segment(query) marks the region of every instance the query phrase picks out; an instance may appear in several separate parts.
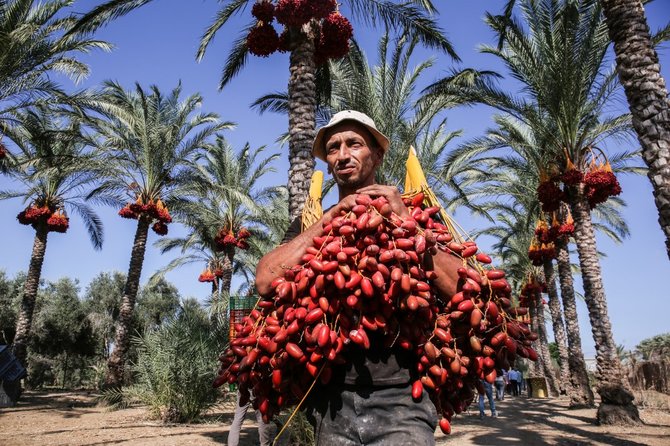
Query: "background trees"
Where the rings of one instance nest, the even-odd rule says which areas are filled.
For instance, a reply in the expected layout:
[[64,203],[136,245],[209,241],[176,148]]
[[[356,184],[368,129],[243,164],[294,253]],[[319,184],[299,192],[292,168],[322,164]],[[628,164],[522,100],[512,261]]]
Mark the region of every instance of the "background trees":
[[19,150],[15,157],[16,166],[7,173],[21,186],[17,190],[0,191],[0,199],[20,198],[28,205],[17,217],[19,223],[32,226],[35,232],[32,254],[26,279],[12,348],[15,355],[23,364],[26,360],[26,349],[29,338],[36,295],[47,245],[48,232],[65,233],[69,226],[68,212],[77,212],[88,231],[92,243],[98,250],[102,244],[102,223],[93,209],[85,201],[86,196],[92,188],[96,179],[93,172],[97,165],[87,149],[85,139],[80,130],[80,123],[76,120],[64,121],[64,117],[45,107],[41,106],[29,111],[15,113],[18,124],[6,128],[6,132]]
[[141,274],[149,227],[153,223],[152,229],[159,235],[165,235],[172,218],[168,210],[174,203],[182,200],[181,195],[192,170],[195,157],[199,151],[208,146],[208,139],[217,132],[230,127],[230,123],[219,121],[214,113],[195,113],[203,99],[197,94],[181,99],[181,86],[176,87],[166,96],[155,86],[146,91],[138,84],[132,92],[115,83],[109,81],[92,107],[104,117],[91,122],[100,138],[96,141],[103,164],[99,172],[102,178],[101,184],[88,195],[101,203],[121,206],[125,200],[132,200],[119,212],[122,217],[138,220],[115,338],[115,348],[108,362],[107,385],[114,387],[122,385],[127,352],[129,347],[130,327]]

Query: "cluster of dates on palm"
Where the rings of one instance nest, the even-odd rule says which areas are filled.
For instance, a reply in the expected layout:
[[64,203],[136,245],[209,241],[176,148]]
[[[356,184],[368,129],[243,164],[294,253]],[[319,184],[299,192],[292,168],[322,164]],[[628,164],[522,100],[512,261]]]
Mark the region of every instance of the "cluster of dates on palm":
[[[279,0],[275,3],[269,0],[258,0],[252,8],[252,14],[258,21],[255,27],[251,29],[247,37],[247,47],[251,53],[257,56],[266,57],[276,51],[289,52],[295,40],[307,38],[301,30],[302,26],[312,21],[311,37],[315,46],[315,60],[318,65],[330,59],[335,59],[343,57],[349,52],[349,41],[353,35],[353,29],[348,19],[338,12],[336,0]],[[275,20],[285,27],[280,35],[271,23]]]
[[54,232],[65,233],[69,227],[69,219],[64,213],[62,209],[58,209],[45,203],[39,203],[35,202],[17,215],[18,222],[24,225],[30,225],[37,230],[39,225],[44,224],[49,232]]
[[[517,316],[527,312],[527,308],[513,307],[510,287],[502,270],[483,268],[492,260],[472,242],[457,243],[447,227],[438,220],[439,207],[423,207],[423,194],[418,194],[409,201],[410,216],[403,218],[394,213],[386,199],[359,195],[351,211],[336,217],[324,225],[322,234],[314,239],[300,263],[272,281],[273,293],[260,299],[256,308],[234,328],[236,335],[220,358],[220,371],[213,384],[238,383],[243,404],[253,392],[255,404],[267,422],[284,407],[299,404],[316,380],[326,384],[331,380],[334,366],[345,363],[350,349],[391,348],[396,346],[414,353],[412,397],[418,400],[429,396],[442,416],[440,426],[445,433],[449,433],[452,414],[462,412],[472,401],[481,379],[494,382],[497,368],[507,368],[517,355],[532,358],[537,356],[530,346],[532,335],[527,325],[516,320]],[[463,258],[463,267],[458,269],[458,292],[447,300],[436,294],[432,284],[438,275],[424,266],[424,256],[437,253],[439,249]],[[374,339],[383,339],[383,345],[370,344],[374,333]]]
[[198,278],[199,282],[209,283],[213,283],[219,278],[223,277],[224,270],[218,265],[213,266],[209,266],[204,270],[200,274]]
[[541,266],[545,260],[551,260],[555,259],[557,255],[555,242],[560,239],[566,239],[574,233],[574,221],[569,211],[561,224],[556,216],[556,212],[553,213],[552,223],[550,226],[545,219],[538,220],[534,232],[534,236],[531,242],[528,252],[528,256],[534,266]]
[[[569,160],[564,173],[542,181],[537,188],[538,199],[544,212],[552,212],[559,209],[561,202],[567,202],[567,193],[570,187],[578,187],[583,183],[584,193],[591,209],[604,202],[610,197],[619,195],[622,191],[621,187],[613,171],[609,162],[599,163],[592,161],[585,173]],[[563,183],[564,188],[560,187],[559,183]]]
[[[523,286],[521,291],[519,295],[519,305],[526,307],[531,307],[536,296],[540,293],[547,293],[547,287],[546,283],[540,283],[534,280],[530,280]],[[542,305],[546,304],[546,301],[542,300]],[[535,338],[534,334],[532,337]]]
[[155,221],[151,228],[155,233],[162,236],[168,234],[168,224],[172,222],[172,218],[167,208],[160,199],[156,200],[150,199],[145,201],[139,196],[135,202],[126,204],[118,213],[122,218],[131,219],[139,219],[142,215]]
[[249,248],[249,245],[247,240],[251,234],[248,229],[244,228],[239,229],[236,234],[231,228],[221,228],[217,233],[214,239],[215,249],[217,251],[222,251],[230,247],[236,247],[245,250]]
[[4,159],[7,155],[8,151],[5,145],[0,140],[0,160]]

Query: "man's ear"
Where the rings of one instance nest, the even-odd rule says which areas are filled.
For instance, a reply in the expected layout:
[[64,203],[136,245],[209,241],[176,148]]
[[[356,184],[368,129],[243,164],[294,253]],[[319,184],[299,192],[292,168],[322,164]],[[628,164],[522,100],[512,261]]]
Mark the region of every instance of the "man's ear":
[[376,163],[375,162],[376,167],[382,166],[381,165],[383,161],[384,153],[382,149],[381,148],[377,148],[375,149]]

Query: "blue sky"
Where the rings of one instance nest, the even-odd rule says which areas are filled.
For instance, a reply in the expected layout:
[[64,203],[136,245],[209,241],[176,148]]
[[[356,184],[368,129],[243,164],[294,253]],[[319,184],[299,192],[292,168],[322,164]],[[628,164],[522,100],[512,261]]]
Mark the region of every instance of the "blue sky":
[[[89,78],[76,87],[66,78],[58,79],[67,89],[97,87],[103,80],[112,79],[131,89],[136,81],[145,87],[153,83],[167,91],[182,81],[184,95],[199,92],[204,96],[203,110],[217,112],[222,119],[237,122],[236,129],[226,132],[226,137],[238,148],[248,141],[254,146],[268,145],[268,152],[284,152],[273,176],[267,180],[274,184],[286,183],[288,164],[284,149],[274,142],[287,126],[286,117],[274,114],[258,115],[248,105],[264,93],[285,90],[288,77],[288,56],[277,54],[265,59],[251,57],[243,71],[222,91],[217,91],[220,73],[232,42],[250,17],[248,10],[225,26],[211,45],[203,61],[196,63],[195,56],[200,36],[221,5],[213,0],[156,0],[151,4],[116,21],[95,36],[117,46],[112,53],[95,52],[81,58],[92,68]],[[615,341],[631,349],[644,338],[669,331],[670,293],[663,278],[669,276],[670,268],[649,182],[646,177],[620,177],[623,190],[622,198],[629,204],[624,214],[630,226],[632,236],[619,246],[602,237],[598,239],[598,248],[608,255],[601,262]],[[83,289],[99,272],[116,270],[127,272],[135,221],[120,219],[116,209],[101,208],[97,210],[105,223],[105,243],[101,252],[93,249],[78,217],[73,216],[68,234],[50,233],[42,275],[43,279],[54,280],[64,276],[78,278]],[[453,1],[436,3],[441,11],[439,21],[462,60],[457,66],[446,56],[420,50],[415,53],[415,64],[429,57],[435,57],[435,65],[423,82],[428,83],[442,76],[451,68],[468,67],[504,71],[494,58],[477,52],[478,45],[494,43],[493,34],[482,21],[486,9],[497,13],[503,2],[485,0]],[[3,235],[0,266],[9,276],[27,270],[34,234],[31,228],[18,224],[14,216],[25,207],[18,199],[0,202],[0,225]],[[492,111],[484,107],[472,107],[445,111],[449,130],[464,129],[462,141],[478,136],[491,124]],[[184,297],[190,296],[206,299],[210,287],[196,280],[203,265],[192,265],[170,273],[166,277],[177,286]],[[352,19],[356,39],[360,42],[371,60],[376,61],[376,45],[381,32]],[[142,284],[158,269],[166,265],[172,257],[159,254],[152,244],[158,237],[151,232],[142,277]],[[646,15],[653,31],[670,19],[670,2],[659,0],[648,6]],[[588,357],[595,354],[585,304],[579,302],[583,347]],[[456,213],[456,218],[467,231],[476,230],[481,224],[464,211]],[[664,46],[659,53],[664,78],[670,79],[669,46]],[[100,1],[78,1],[76,10],[82,12]],[[170,235],[183,234],[183,229],[174,224],[170,226]],[[0,177],[0,190],[12,187],[6,177]],[[626,105],[623,99],[613,107],[625,111]],[[486,239],[479,244],[486,249]],[[613,143],[606,149],[617,149]],[[638,141],[630,141],[634,148]]]

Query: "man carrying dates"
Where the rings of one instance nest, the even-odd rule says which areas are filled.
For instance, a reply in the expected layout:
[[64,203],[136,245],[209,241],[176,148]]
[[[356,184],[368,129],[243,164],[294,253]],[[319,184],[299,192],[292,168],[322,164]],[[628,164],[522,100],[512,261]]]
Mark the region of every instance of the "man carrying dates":
[[[376,183],[375,174],[389,145],[388,138],[378,131],[373,120],[363,113],[349,110],[335,114],[328,124],[318,130],[313,146],[313,154],[326,162],[338,188],[339,202],[325,212],[320,220],[301,233],[299,218],[291,224],[281,245],[260,259],[256,272],[256,288],[263,298],[297,292],[299,297],[311,295],[312,305],[307,298],[308,320],[313,313],[323,322],[312,326],[304,333],[314,338],[312,353],[305,353],[294,343],[286,342],[286,352],[313,370],[316,384],[309,392],[305,401],[308,417],[314,426],[316,442],[320,445],[433,445],[438,413],[425,388],[439,384],[439,377],[418,380],[418,350],[426,341],[419,332],[421,318],[434,318],[431,308],[435,299],[449,300],[457,291],[458,275],[456,270],[464,265],[461,259],[442,250],[424,248],[424,239],[434,235],[416,231],[414,219],[396,187]],[[304,274],[303,284],[281,286],[286,271],[304,263],[309,258],[310,275]],[[280,379],[298,380],[297,376],[281,378],[278,372],[276,386],[282,385]],[[400,248],[409,238],[413,234],[411,246]],[[317,362],[328,353],[329,362]],[[390,236],[381,230],[394,227]],[[328,252],[328,259],[326,263],[320,252]],[[323,246],[317,248],[315,241],[323,241]]]

